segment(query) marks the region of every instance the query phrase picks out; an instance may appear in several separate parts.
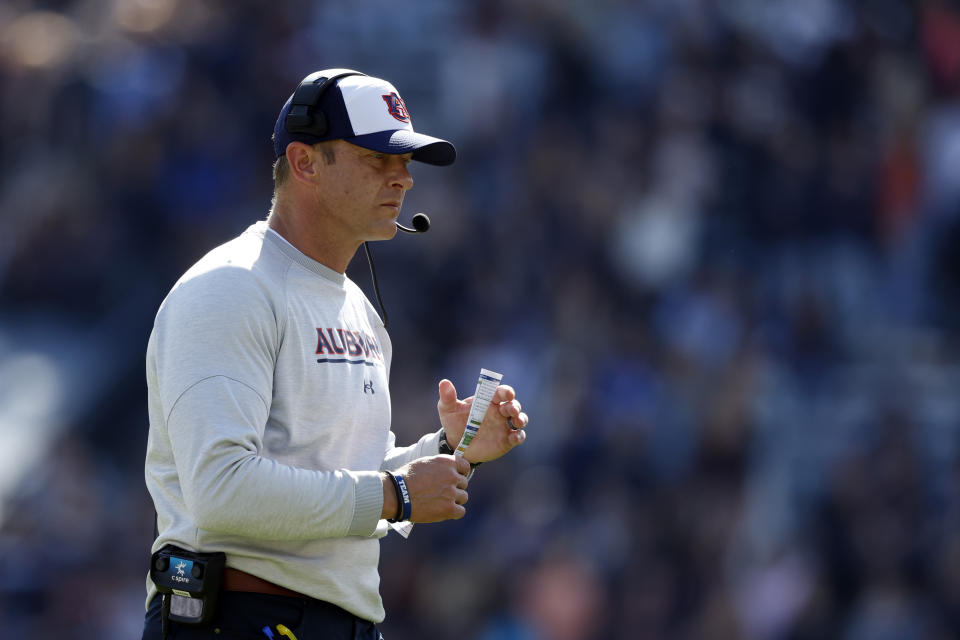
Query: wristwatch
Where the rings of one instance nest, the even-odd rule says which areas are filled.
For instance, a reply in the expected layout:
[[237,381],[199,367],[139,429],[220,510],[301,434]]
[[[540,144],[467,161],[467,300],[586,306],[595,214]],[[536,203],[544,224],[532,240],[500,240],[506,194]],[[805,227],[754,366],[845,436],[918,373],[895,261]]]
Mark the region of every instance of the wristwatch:
[[[445,431],[442,427],[439,433],[439,453],[445,455],[452,455],[455,451],[449,444],[447,440]],[[478,467],[483,463],[478,462],[476,463],[470,463],[471,469],[467,479],[471,478],[477,467]]]
[[439,433],[439,453],[445,455],[451,455],[454,453],[454,449],[450,446],[447,440],[445,431],[442,427]]

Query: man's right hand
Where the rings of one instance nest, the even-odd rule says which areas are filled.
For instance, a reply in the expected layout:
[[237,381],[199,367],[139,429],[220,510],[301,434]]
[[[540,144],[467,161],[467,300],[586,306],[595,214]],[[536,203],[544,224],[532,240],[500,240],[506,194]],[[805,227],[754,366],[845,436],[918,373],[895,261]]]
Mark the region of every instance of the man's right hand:
[[[462,456],[446,455],[438,455],[416,460],[392,472],[403,476],[408,490],[411,502],[411,514],[410,521],[416,523],[427,523],[462,518],[466,512],[464,505],[468,499],[467,488],[470,465]],[[397,510],[396,493],[391,479],[384,476],[384,513],[391,511],[386,517],[393,517]]]

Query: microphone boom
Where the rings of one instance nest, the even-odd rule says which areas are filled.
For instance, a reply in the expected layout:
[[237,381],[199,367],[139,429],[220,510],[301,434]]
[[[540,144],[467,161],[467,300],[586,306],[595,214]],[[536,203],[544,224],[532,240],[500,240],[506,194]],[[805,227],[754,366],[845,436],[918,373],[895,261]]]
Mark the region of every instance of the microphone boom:
[[413,216],[412,221],[413,228],[407,227],[397,222],[395,223],[398,229],[403,232],[413,234],[424,233],[429,230],[431,222],[428,216],[423,213],[418,213]]

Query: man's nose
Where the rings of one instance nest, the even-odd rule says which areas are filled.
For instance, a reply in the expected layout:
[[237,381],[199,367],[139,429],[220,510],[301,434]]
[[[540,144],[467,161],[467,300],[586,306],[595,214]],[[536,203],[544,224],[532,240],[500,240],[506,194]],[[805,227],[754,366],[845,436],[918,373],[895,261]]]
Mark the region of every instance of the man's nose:
[[390,177],[392,186],[398,186],[405,191],[411,189],[414,183],[413,178],[408,169],[406,162],[402,158],[398,157],[391,164],[391,172]]

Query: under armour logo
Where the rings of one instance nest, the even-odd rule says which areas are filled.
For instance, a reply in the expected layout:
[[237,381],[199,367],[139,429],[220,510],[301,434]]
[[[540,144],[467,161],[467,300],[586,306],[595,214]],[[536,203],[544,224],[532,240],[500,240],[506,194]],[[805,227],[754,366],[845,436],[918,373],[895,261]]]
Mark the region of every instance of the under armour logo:
[[364,392],[365,394],[369,392],[371,394],[375,394],[374,387],[372,380],[370,381],[364,381]]

